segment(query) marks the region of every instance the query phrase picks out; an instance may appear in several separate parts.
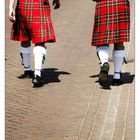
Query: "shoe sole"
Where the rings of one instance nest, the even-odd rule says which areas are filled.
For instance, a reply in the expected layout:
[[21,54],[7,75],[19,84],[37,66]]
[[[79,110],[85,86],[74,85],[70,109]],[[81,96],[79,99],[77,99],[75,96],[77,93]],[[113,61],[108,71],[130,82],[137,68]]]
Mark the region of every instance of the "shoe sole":
[[123,85],[123,83],[112,83],[112,86],[119,86]]
[[18,76],[19,79],[32,79],[33,77],[34,76],[30,77],[32,76]]
[[41,87],[45,84],[32,83],[35,85],[33,85],[34,89],[36,87]]
[[43,83],[39,83],[35,81],[32,81],[33,85],[33,87],[41,87],[45,84]]
[[116,81],[112,81],[112,86],[119,86],[123,84],[123,82],[122,81],[116,82],[118,81],[114,82]]
[[17,78],[22,79],[30,79],[34,77],[34,76],[33,72],[30,72],[30,74],[24,74],[17,76]]
[[108,79],[108,77],[109,67],[110,69],[109,64],[106,64],[102,66],[101,69],[100,73],[99,74],[99,83],[102,87],[103,86],[107,85]]

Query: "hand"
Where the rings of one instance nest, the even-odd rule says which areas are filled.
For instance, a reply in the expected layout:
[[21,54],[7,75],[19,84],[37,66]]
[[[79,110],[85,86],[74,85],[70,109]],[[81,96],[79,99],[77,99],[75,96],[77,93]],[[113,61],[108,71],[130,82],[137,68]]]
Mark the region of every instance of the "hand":
[[15,17],[15,10],[14,9],[10,9],[9,12],[9,13],[8,17],[11,22],[15,22],[16,18]]
[[60,3],[59,0],[53,0],[53,3],[54,9],[58,9],[60,7]]

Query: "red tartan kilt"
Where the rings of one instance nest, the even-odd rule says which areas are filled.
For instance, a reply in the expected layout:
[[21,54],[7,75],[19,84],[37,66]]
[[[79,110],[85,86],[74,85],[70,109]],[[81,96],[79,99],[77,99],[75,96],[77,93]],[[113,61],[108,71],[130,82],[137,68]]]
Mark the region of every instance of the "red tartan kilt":
[[127,0],[101,0],[101,2],[99,2],[96,4],[96,8],[94,22],[93,32],[92,41],[92,45],[96,46],[106,44],[116,43],[123,42],[128,42],[130,39],[130,10],[129,1]]
[[[27,41],[31,40],[33,43],[50,42],[55,42],[56,40],[54,31],[50,15],[50,6],[48,0],[27,0],[19,0],[19,2],[16,9],[16,21],[13,25],[12,27],[11,34],[10,38],[13,40],[22,41]],[[46,2],[44,4],[44,1]]]

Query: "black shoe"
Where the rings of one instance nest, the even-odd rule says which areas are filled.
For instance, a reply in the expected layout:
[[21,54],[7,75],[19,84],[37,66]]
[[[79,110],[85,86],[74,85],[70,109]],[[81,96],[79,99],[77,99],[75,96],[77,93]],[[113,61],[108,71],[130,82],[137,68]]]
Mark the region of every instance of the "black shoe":
[[106,61],[101,67],[101,69],[99,75],[99,84],[102,86],[106,86],[108,81],[108,74],[110,66],[109,65]]
[[32,81],[32,83],[35,85],[32,87],[40,87],[44,85],[44,83],[42,79],[40,79],[42,78],[37,75],[35,75]]
[[123,84],[122,79],[122,73],[120,72],[114,72],[120,74],[120,79],[115,79],[115,77],[112,81],[112,85],[115,86],[119,86]]
[[120,79],[113,79],[112,81],[112,85],[115,86],[119,86],[123,84],[122,80]]
[[23,74],[17,77],[20,79],[24,79],[27,78],[27,79],[35,77],[34,76],[34,72],[31,70],[27,70],[29,71],[24,71],[24,74]]

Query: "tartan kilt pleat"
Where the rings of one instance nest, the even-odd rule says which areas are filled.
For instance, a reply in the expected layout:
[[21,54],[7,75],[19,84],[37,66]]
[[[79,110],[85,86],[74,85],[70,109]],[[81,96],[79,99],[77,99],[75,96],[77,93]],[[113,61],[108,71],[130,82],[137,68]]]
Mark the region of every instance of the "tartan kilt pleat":
[[92,38],[92,45],[95,46],[106,44],[116,43],[123,42],[128,42],[130,39],[130,8],[129,1],[127,0],[101,0],[100,2],[96,3],[95,15],[94,20],[94,24]]
[[10,37],[12,40],[21,41],[32,41],[33,43],[50,42],[55,42],[56,40],[54,31],[51,19],[50,10],[49,0],[19,0],[17,5],[16,12],[16,20],[13,24]]

